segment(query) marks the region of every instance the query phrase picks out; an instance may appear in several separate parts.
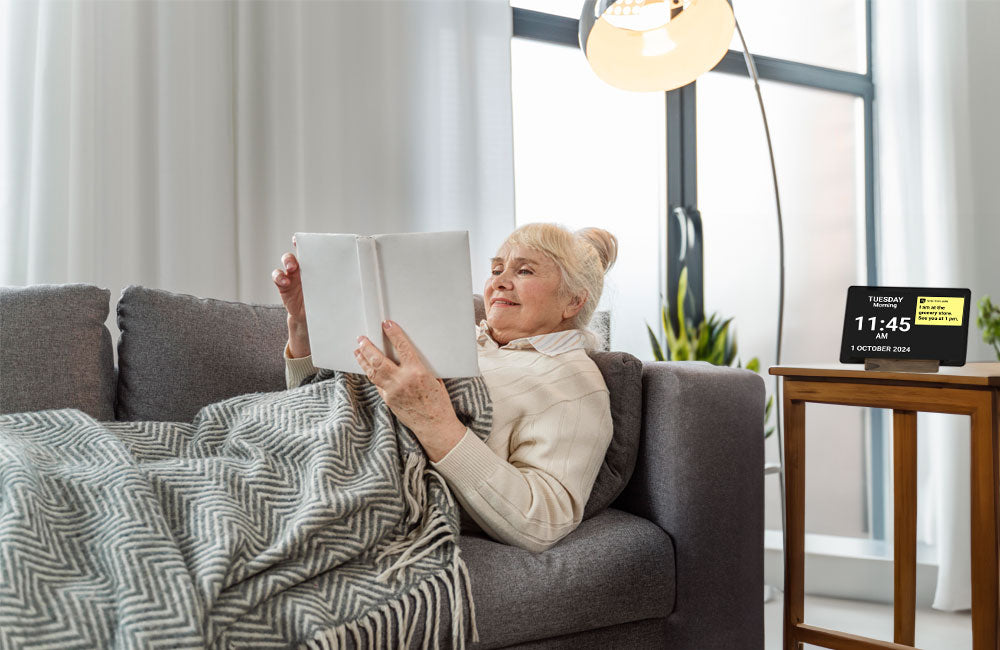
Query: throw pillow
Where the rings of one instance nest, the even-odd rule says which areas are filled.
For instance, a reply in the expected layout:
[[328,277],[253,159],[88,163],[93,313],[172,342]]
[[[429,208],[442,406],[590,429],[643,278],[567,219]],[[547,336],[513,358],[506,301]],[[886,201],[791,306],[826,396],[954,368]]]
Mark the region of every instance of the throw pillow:
[[613,436],[582,517],[587,519],[608,507],[623,490],[630,480],[637,458],[641,428],[642,392],[642,362],[626,352],[609,352],[591,351],[589,355],[601,371],[609,391],[613,425]]

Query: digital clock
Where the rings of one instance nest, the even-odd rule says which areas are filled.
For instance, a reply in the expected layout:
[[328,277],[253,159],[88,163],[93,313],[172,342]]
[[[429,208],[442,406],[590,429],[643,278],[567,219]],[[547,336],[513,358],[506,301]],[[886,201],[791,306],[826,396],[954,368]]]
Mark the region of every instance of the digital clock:
[[965,365],[971,292],[967,289],[852,286],[848,288],[840,363],[864,363],[866,359],[892,359],[937,360],[943,365]]

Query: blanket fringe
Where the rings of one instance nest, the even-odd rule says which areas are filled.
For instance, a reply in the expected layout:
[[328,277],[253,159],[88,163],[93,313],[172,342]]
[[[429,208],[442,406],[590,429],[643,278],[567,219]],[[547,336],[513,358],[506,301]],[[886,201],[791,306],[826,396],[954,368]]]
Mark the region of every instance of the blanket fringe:
[[[399,599],[387,602],[356,620],[344,623],[317,633],[304,647],[316,650],[345,650],[351,644],[357,650],[364,648],[375,650],[393,647],[393,629],[396,637],[395,647],[405,650],[411,647],[422,611],[424,618],[424,632],[421,650],[440,650],[442,626],[441,613],[444,602],[439,583],[444,586],[451,618],[451,639],[447,647],[464,650],[466,642],[465,602],[469,607],[468,627],[472,630],[472,643],[479,641],[475,610],[468,570],[457,544],[457,536],[452,530],[446,516],[429,502],[426,481],[432,479],[439,481],[450,504],[455,507],[453,498],[442,476],[428,466],[423,453],[413,453],[407,458],[403,474],[403,495],[408,507],[407,526],[412,528],[408,534],[389,543],[376,558],[376,562],[398,554],[392,564],[375,578],[380,581],[387,581],[448,542],[455,542],[451,565],[430,579],[420,583]],[[423,518],[423,525],[415,526]]]
[[[426,458],[423,453],[413,453],[407,459],[404,470],[403,493],[408,506],[407,526],[412,528],[407,535],[390,543],[376,558],[377,561],[396,554],[401,554],[389,567],[375,578],[383,583],[408,566],[418,561],[447,541],[457,541],[446,517],[428,501],[426,489],[425,474],[429,473],[426,464]],[[443,484],[443,490],[450,504],[454,505],[449,489]],[[425,523],[419,527],[413,527],[421,518]],[[445,537],[438,537],[443,533]]]
[[[462,604],[468,599],[473,644],[479,641],[473,604],[469,597],[467,574],[464,561],[456,557],[452,567],[415,587],[400,600],[386,602],[357,620],[341,624],[318,633],[303,646],[312,650],[340,650],[353,649],[380,650],[391,648],[407,649],[412,647],[419,620],[423,616],[424,630],[420,646],[421,650],[448,648],[465,649],[467,644],[466,625]],[[440,614],[445,604],[443,597],[446,592],[448,601],[447,607],[451,614],[451,637],[448,643],[442,644],[441,635],[443,627]],[[459,575],[455,573],[454,566],[459,566]]]

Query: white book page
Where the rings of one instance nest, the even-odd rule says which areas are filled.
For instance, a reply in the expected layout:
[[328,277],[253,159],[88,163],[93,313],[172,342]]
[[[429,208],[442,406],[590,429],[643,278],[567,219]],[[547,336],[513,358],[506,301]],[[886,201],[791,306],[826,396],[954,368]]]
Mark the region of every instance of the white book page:
[[296,233],[297,257],[299,262],[312,359],[316,367],[355,373],[362,372],[354,356],[354,351],[357,345],[356,336],[367,333],[362,288],[359,273],[357,237],[351,234]]
[[455,232],[390,234],[375,236],[380,267],[386,318],[398,323],[410,338],[432,372],[440,378],[479,376],[475,328],[468,232]]

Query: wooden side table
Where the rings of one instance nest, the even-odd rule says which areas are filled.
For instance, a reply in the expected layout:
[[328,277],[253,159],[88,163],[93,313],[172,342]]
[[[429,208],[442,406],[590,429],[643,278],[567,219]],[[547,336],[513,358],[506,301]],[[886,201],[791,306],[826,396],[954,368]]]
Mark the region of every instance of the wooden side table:
[[[784,650],[797,650],[804,643],[847,650],[912,648],[914,643],[916,577],[916,435],[917,411],[971,415],[971,537],[973,650],[997,650],[1000,596],[998,513],[998,424],[1000,420],[1000,363],[971,363],[961,367],[942,367],[939,373],[916,373],[865,371],[861,366],[842,365],[772,366],[769,373],[783,377],[783,398],[785,427],[784,450],[786,481],[786,508],[784,632]],[[859,636],[809,625],[804,622],[805,404],[809,402],[893,409],[894,539],[894,643]]]

